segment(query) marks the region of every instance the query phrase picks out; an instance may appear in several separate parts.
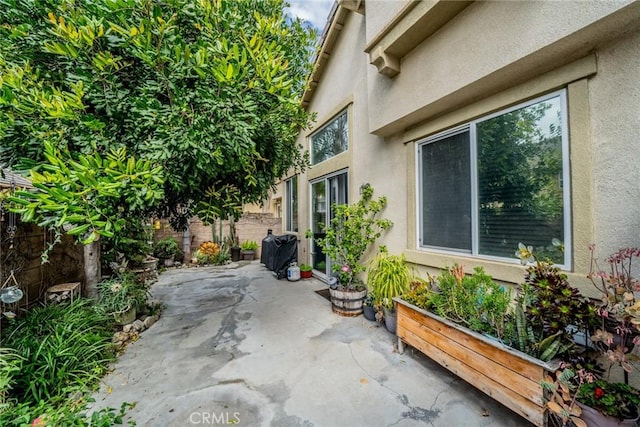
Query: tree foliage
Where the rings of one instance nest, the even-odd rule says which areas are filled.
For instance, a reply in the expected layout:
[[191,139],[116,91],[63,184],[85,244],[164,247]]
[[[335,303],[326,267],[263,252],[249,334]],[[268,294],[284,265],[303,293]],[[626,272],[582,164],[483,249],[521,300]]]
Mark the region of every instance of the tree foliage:
[[[38,181],[38,169],[51,162],[45,154],[47,144],[55,148],[63,164],[106,155],[112,150],[150,167],[146,170],[163,183],[162,198],[154,187],[139,195],[148,202],[129,205],[124,184],[109,191],[125,191],[115,198],[109,213],[115,215],[102,226],[93,224],[97,233],[105,234],[106,226],[125,216],[147,214],[153,206],[162,217],[176,216],[178,206],[188,207],[186,214],[196,213],[206,221],[218,217],[238,216],[242,203],[261,201],[277,179],[293,168],[303,168],[308,162],[295,143],[298,132],[310,119],[299,103],[299,95],[310,65],[309,57],[315,36],[312,30],[285,16],[283,0],[237,1],[207,0],[120,0],[106,1],[0,0],[0,162],[17,170],[34,170]],[[124,176],[114,176],[103,170],[94,177],[110,184],[127,182]],[[72,176],[62,174],[56,182],[43,185],[55,187]],[[61,222],[62,215],[57,215],[56,225]],[[47,192],[52,200],[58,196]]]

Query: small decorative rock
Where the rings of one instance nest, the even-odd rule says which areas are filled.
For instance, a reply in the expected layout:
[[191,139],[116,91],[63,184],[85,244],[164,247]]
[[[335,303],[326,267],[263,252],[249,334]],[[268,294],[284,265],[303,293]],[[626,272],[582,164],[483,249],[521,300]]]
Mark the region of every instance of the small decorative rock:
[[133,329],[134,329],[139,332],[143,331],[145,329],[145,325],[144,324],[141,320],[137,319],[132,323]]
[[123,332],[128,333],[132,330],[133,326],[132,324],[127,324],[123,326]]
[[129,339],[129,333],[123,332],[116,332],[113,337],[112,340],[113,343],[124,342]]
[[144,324],[146,328],[150,328],[157,320],[157,317],[155,316],[149,316],[144,320]]

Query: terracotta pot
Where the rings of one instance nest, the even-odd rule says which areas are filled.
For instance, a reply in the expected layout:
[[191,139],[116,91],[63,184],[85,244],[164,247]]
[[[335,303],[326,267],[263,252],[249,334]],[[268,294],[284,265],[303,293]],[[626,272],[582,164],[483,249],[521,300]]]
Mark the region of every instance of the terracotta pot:
[[580,418],[586,422],[588,426],[607,427],[636,427],[638,418],[632,419],[619,420],[617,418],[605,415],[595,409],[577,402],[577,405],[583,410]]
[[303,271],[301,270],[300,272],[301,278],[311,278],[312,276],[312,270],[307,271]]

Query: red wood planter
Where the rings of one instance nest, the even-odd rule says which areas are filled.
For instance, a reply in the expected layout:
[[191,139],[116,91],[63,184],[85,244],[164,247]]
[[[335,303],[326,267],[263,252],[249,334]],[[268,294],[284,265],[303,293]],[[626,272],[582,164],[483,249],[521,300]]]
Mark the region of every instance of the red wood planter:
[[513,349],[497,341],[484,336],[417,307],[398,298],[394,298],[397,311],[397,331],[399,352],[403,352],[405,343],[415,348],[467,382],[538,426],[545,426],[547,422],[547,412],[543,399],[543,390],[540,383],[546,373],[555,371],[556,367]]

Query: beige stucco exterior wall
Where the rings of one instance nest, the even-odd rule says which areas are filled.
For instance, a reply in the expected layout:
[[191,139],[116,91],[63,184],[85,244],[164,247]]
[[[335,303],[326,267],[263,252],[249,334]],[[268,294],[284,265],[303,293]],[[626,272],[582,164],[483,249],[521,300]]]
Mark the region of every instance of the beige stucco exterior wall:
[[[445,23],[440,29],[412,47],[400,60],[400,73],[391,78],[380,73],[365,50],[373,38],[385,42],[384,32],[392,21],[405,25],[397,16],[409,2],[366,1],[366,16],[350,12],[308,107],[319,114],[316,129],[348,105],[350,111],[350,151],[311,168],[299,180],[300,231],[309,228],[309,180],[342,168],[349,168],[350,201],[356,200],[360,184],[371,183],[377,194],[389,197],[389,207],[384,214],[396,223],[382,241],[395,253],[404,252],[409,260],[421,268],[432,270],[459,262],[468,267],[482,266],[498,280],[514,283],[522,282],[524,270],[517,262],[489,260],[477,257],[428,252],[417,247],[415,143],[425,137],[491,113],[556,90],[566,90],[569,118],[572,251],[572,271],[568,272],[573,282],[588,293],[589,244],[596,242],[600,259],[623,246],[640,246],[640,186],[638,180],[640,156],[640,1],[579,2],[474,2]],[[301,259],[308,260],[308,241],[301,240]],[[313,129],[300,135],[299,142],[305,146]]]
[[[381,75],[375,67],[368,68],[370,131],[407,143],[407,226],[406,252],[409,260],[419,265],[438,268],[458,262],[468,266],[481,265],[497,279],[516,283],[522,281],[524,270],[519,265],[451,254],[432,253],[417,249],[416,239],[415,172],[415,141],[478,117],[557,89],[567,89],[570,134],[571,192],[573,251],[571,278],[586,291],[588,286],[585,276],[589,266],[588,244],[595,242],[599,248],[597,255],[601,258],[623,246],[638,246],[640,242],[640,188],[636,182],[640,154],[638,137],[640,63],[638,58],[640,10],[638,2],[604,2],[584,7],[584,3],[565,2],[482,2],[470,5],[435,34],[423,41],[402,59],[400,74],[392,78]],[[523,38],[521,29],[531,28]]]
[[349,150],[331,159],[311,167],[299,177],[298,185],[299,193],[299,221],[300,227],[299,262],[310,263],[309,240],[304,237],[304,231],[310,228],[310,181],[340,170],[347,170],[349,183],[349,202],[353,203],[359,199],[359,189],[362,184],[369,183],[374,187],[375,192],[374,196],[387,196],[389,204],[383,216],[394,221],[393,231],[380,240],[380,244],[386,244],[392,252],[399,253],[405,248],[406,222],[405,210],[406,202],[405,158],[404,145],[395,144],[369,133],[367,85],[367,75],[368,61],[363,49],[365,42],[365,27],[364,16],[356,13],[350,13],[345,22],[338,41],[333,48],[328,64],[308,109],[317,114],[317,119],[312,128],[302,133],[297,141],[308,149],[310,135],[329,121],[338,113],[348,108],[350,132]]
[[412,1],[410,0],[397,0],[393,1],[377,0],[365,1],[366,15],[366,43],[369,44],[376,35],[383,31],[385,27],[389,25],[390,17],[395,16]]
[[[530,2],[474,2],[433,35],[425,40],[401,60],[401,72],[394,79],[382,78],[374,67],[369,68],[369,97],[376,100],[369,108],[370,132],[389,135],[412,123],[430,118],[462,106],[474,100],[510,87],[584,56],[606,37],[616,37],[619,32],[633,24],[633,14],[625,7],[629,1],[589,2],[534,1]],[[367,9],[367,19],[376,19],[369,16],[372,11]],[[605,26],[601,22],[605,17],[608,21]]]
[[640,31],[633,31],[625,37],[598,50],[598,74],[589,82],[590,112],[594,159],[593,172],[594,192],[594,237],[599,249],[599,254],[603,256],[625,246],[640,246],[640,240]]

